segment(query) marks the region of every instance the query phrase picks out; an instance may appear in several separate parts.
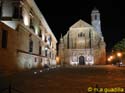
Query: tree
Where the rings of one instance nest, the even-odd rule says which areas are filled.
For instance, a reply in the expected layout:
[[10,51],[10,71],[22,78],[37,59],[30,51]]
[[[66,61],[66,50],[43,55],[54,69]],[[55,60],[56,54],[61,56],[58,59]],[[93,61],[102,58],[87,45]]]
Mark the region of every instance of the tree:
[[[122,39],[122,40],[116,43],[112,49],[113,49],[114,53],[112,54],[119,52],[123,53],[122,54],[122,59],[125,60],[125,38]],[[115,59],[116,62],[118,59]]]
[[115,44],[113,48],[114,51],[118,51],[125,52],[125,38],[123,38],[123,39]]

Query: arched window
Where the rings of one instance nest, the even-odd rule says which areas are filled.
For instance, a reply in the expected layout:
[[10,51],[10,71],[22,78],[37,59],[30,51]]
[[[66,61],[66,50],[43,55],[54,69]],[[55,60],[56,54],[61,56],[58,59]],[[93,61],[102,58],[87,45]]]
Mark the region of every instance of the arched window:
[[84,37],[86,35],[82,32],[81,31],[78,35],[78,37]]
[[97,15],[95,15],[95,20],[97,20]]

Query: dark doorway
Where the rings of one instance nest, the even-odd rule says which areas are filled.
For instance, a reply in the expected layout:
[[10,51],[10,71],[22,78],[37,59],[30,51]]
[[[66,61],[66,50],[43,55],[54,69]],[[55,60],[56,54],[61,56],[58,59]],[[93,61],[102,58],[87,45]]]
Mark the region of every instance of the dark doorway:
[[85,65],[85,63],[84,56],[80,56],[79,59],[79,65]]

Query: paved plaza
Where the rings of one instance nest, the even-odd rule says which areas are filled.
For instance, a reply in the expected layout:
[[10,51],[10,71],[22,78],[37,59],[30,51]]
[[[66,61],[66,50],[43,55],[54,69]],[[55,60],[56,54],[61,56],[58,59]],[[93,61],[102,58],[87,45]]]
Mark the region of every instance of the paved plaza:
[[[88,93],[88,87],[93,87],[93,88],[97,87],[102,88],[112,88],[121,87],[121,88],[125,87],[125,67],[120,67],[108,65],[106,66],[89,66],[71,67],[62,67],[45,70],[33,70],[21,73],[16,74],[16,75],[11,77],[11,87],[12,87],[19,90],[23,93]],[[1,90],[3,87],[7,87],[9,85],[8,82],[10,80],[6,79],[8,80],[3,80],[0,86],[1,86]],[[2,93],[8,93],[8,91],[7,90]],[[11,93],[19,93],[14,91]],[[1,79],[2,81],[2,78]]]

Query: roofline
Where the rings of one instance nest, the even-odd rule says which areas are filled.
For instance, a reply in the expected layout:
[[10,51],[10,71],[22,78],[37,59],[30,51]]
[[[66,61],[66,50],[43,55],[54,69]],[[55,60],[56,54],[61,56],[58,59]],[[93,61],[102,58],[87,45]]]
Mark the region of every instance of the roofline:
[[[57,40],[51,29],[50,28],[41,11],[39,9],[34,0],[27,0],[28,3],[31,4],[33,8],[32,9],[34,10],[34,12],[36,12],[37,17],[38,16],[39,19],[43,24],[47,30],[47,32],[49,32],[52,36],[57,44]],[[35,10],[34,9],[35,9]]]
[[[92,25],[88,23],[81,19],[80,19],[77,21],[68,28],[71,29],[76,29],[80,27],[75,27],[77,28],[73,27],[73,26],[80,21],[81,21],[87,24],[89,26],[85,26],[88,27],[92,27]],[[81,28],[83,28],[82,26]],[[85,28],[86,27],[84,27],[84,28]]]

